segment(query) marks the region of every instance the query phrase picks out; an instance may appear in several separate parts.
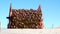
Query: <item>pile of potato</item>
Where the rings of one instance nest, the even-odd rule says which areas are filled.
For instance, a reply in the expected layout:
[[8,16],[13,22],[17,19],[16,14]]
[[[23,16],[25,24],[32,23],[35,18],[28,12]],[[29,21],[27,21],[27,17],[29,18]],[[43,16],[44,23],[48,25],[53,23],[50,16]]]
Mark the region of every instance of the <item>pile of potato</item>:
[[40,23],[39,22],[41,21],[42,15],[41,11],[33,10],[34,9],[27,10],[21,9],[15,10],[17,9],[14,10],[13,8],[12,12],[12,16],[10,18],[10,22],[12,22],[8,25],[11,25],[7,27],[10,28],[29,28],[36,29],[40,28],[39,25]]

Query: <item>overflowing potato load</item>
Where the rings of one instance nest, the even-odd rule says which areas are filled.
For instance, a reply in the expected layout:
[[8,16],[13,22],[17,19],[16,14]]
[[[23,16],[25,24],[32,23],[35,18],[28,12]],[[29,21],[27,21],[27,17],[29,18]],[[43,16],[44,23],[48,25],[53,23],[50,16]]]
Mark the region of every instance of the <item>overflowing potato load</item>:
[[[8,28],[27,28],[31,29],[29,28],[34,29],[40,29],[42,27],[39,25],[43,25],[41,24],[40,24],[42,17],[42,12],[38,10],[29,9],[31,10],[29,10],[25,9],[27,10],[23,9],[17,9],[19,10],[15,9],[11,9],[10,7],[10,12],[11,16],[8,17],[9,21],[8,26]],[[12,11],[12,14],[11,13]]]

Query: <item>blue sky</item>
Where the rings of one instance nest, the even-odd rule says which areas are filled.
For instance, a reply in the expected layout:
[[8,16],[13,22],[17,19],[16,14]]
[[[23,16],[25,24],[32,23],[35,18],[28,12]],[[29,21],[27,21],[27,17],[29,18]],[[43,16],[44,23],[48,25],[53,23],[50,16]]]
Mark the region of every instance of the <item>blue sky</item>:
[[51,28],[52,27],[52,23],[54,28],[57,27],[59,27],[60,25],[60,0],[0,0],[0,21],[2,24],[1,28],[2,27],[3,28],[7,28],[8,20],[9,19],[5,18],[9,16],[9,13],[10,3],[12,3],[12,8],[15,9],[30,9],[30,8],[34,9],[38,9],[38,6],[41,5],[42,7],[43,16],[44,22],[44,26],[47,28]]

